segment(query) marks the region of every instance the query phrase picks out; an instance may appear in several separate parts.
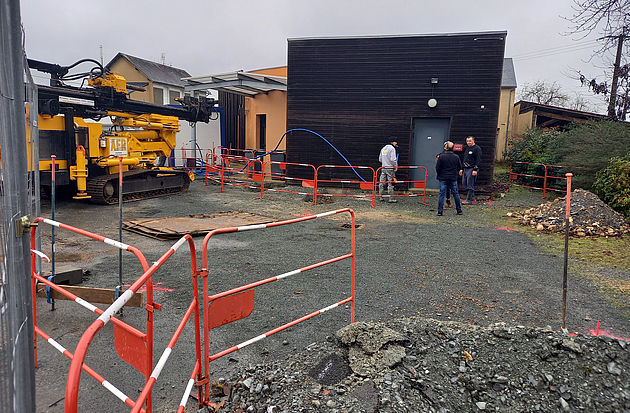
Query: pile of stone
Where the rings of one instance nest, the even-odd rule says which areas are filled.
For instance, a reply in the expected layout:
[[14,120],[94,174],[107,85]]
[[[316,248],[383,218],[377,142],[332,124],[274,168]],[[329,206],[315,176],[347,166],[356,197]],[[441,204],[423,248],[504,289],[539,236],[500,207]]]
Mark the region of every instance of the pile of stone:
[[244,413],[325,412],[384,412],[575,411],[619,412],[630,410],[630,341],[605,337],[573,337],[550,330],[500,324],[484,327],[418,318],[407,318],[391,322],[387,325],[371,323],[354,323],[340,330],[326,342],[313,344],[280,362],[255,365],[240,369],[230,379],[222,378],[215,382],[216,402],[223,407],[216,410]]
[[[600,237],[619,236],[630,232],[630,227],[622,215],[612,209],[591,192],[576,188],[571,195],[571,208],[569,222],[569,231],[571,235],[582,237]],[[527,225],[544,232],[565,232],[566,200],[565,196],[521,212],[508,213],[507,216],[518,218],[521,225]]]

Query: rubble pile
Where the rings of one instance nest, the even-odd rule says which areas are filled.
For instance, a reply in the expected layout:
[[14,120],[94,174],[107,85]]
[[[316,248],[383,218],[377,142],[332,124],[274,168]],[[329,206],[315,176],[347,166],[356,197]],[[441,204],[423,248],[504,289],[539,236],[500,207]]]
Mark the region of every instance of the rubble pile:
[[220,378],[215,383],[219,397],[214,399],[221,407],[218,411],[257,413],[316,412],[471,412],[488,411],[519,412],[582,411],[615,412],[630,411],[630,341],[605,337],[570,336],[551,330],[501,324],[485,327],[413,317],[394,321],[386,325],[373,323],[354,323],[342,329],[324,343],[313,343],[300,352],[295,351],[283,361],[240,368],[230,379]]
[[[598,237],[619,236],[630,232],[630,227],[622,215],[612,209],[591,192],[576,188],[571,195],[571,209],[569,221],[569,234],[581,237],[591,236]],[[507,216],[518,218],[521,225],[528,225],[539,231],[552,232],[565,232],[565,210],[566,198],[562,197],[522,212],[508,213]]]

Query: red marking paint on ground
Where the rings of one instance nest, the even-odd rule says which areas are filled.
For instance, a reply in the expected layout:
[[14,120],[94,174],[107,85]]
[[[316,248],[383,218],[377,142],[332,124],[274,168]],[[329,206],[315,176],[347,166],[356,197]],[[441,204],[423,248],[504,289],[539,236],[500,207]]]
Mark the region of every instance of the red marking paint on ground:
[[[593,336],[604,336],[612,338],[619,340],[626,341],[630,342],[630,338],[627,338],[615,336],[611,333],[605,330],[601,330],[600,327],[600,322],[598,319],[597,324],[595,329],[589,329],[588,332]],[[570,332],[569,336],[576,336],[579,334],[571,333]]]
[[506,227],[495,227],[495,229],[500,230],[504,230],[508,232],[511,232],[511,229],[509,227],[509,220],[507,220],[506,225]]
[[612,333],[605,330],[600,329],[598,334],[595,329],[591,329],[590,328],[589,333],[594,336],[604,336],[612,338],[619,340],[628,341],[630,342],[630,338],[627,338],[615,336]]
[[[153,284],[153,290],[156,291],[166,291],[170,292],[174,291],[172,288],[158,287],[163,284],[162,282],[158,282]],[[136,292],[141,293],[146,292],[146,285],[144,285],[140,287],[140,289]],[[124,284],[125,287],[130,287],[130,284]]]
[[487,200],[489,201],[482,204],[486,205],[494,205],[491,199],[489,200]]
[[306,208],[305,210],[305,214],[301,215],[303,214],[291,214],[294,216],[298,217],[309,216],[308,209]]

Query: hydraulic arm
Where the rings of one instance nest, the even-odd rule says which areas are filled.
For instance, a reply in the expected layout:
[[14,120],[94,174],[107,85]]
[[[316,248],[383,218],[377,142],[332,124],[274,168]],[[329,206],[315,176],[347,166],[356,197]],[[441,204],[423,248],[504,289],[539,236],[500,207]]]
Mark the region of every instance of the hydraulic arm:
[[[123,199],[133,200],[179,192],[187,188],[190,181],[187,173],[166,166],[166,161],[174,148],[180,120],[191,122],[208,122],[216,101],[211,98],[186,96],[178,100],[179,106],[165,106],[133,100],[129,96],[131,91],[142,90],[134,86],[129,86],[123,76],[107,72],[96,60],[84,59],[69,66],[64,66],[32,60],[28,61],[30,68],[49,73],[51,77],[50,86],[38,86],[39,129],[40,141],[39,166],[42,185],[50,185],[51,155],[57,155],[57,165],[56,185],[63,186],[75,181],[77,189],[75,198],[88,199],[100,203],[115,203],[118,196],[117,175],[121,156],[124,174]],[[88,72],[69,75],[72,69],[87,62],[96,65]],[[83,79],[82,87],[69,86],[64,82]]]

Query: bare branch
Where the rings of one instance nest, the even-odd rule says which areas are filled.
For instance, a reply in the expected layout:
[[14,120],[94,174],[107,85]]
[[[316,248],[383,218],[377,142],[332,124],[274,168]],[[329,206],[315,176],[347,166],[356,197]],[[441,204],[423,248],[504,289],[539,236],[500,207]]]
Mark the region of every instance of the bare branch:
[[566,105],[569,99],[568,94],[555,82],[550,84],[543,81],[537,81],[530,84],[526,83],[522,88],[520,92],[521,99],[547,105],[560,106]]

